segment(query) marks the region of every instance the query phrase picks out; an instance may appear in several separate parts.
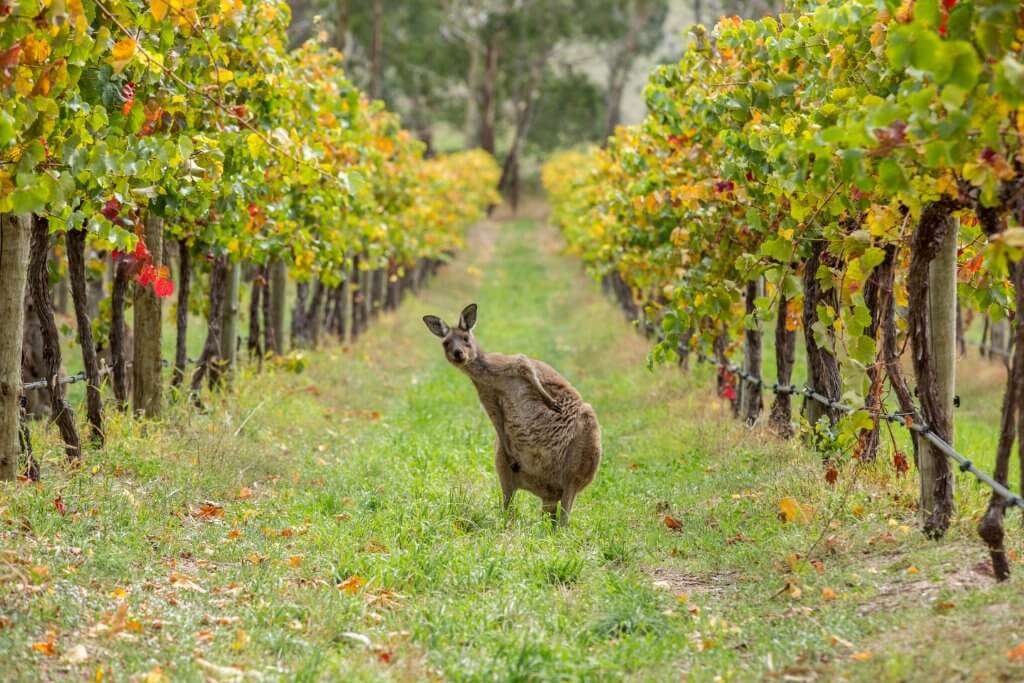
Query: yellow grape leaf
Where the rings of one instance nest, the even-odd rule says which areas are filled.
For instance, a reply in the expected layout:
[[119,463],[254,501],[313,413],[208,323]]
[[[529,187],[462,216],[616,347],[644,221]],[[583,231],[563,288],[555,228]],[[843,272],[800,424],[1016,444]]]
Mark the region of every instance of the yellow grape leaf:
[[158,21],[162,21],[167,15],[169,8],[168,0],[151,0],[150,9],[151,15]]
[[124,38],[116,43],[112,49],[112,56],[111,63],[116,73],[120,73],[132,60],[137,52],[138,46],[136,40],[132,38]]
[[246,142],[250,155],[254,157],[258,156],[264,147],[264,142],[260,136],[255,133],[250,133],[246,138]]
[[223,84],[230,82],[234,79],[234,75],[232,71],[228,69],[222,68],[216,68],[216,79],[218,83]]
[[259,12],[260,18],[264,21],[269,22],[274,20],[278,13],[276,5],[272,3],[267,2],[261,4]]

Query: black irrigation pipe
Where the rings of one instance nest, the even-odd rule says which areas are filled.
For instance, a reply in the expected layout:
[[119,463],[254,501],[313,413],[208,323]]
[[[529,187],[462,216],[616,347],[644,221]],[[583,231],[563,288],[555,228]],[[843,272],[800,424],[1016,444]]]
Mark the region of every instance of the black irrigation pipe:
[[[65,377],[55,378],[54,385],[67,385],[88,380],[85,371],[82,371]],[[22,384],[22,390],[25,391],[42,389],[51,385],[51,380],[39,379]],[[113,366],[107,365],[99,371],[99,376],[104,376],[113,372]],[[167,359],[161,361],[161,367],[169,367],[170,363]],[[199,362],[195,359],[188,359],[189,364],[195,364]],[[127,361],[126,367],[130,367],[133,361]]]
[[[938,450],[958,464],[960,471],[972,474],[977,480],[985,484],[1001,496],[1009,507],[1015,506],[1024,509],[1024,498],[1015,494],[1007,488],[976,467],[970,460],[958,452],[930,428],[917,418],[917,414],[897,413],[884,413],[879,413],[879,418],[895,424],[901,424],[920,435],[934,445]],[[832,400],[807,386],[801,389],[793,385],[765,384],[762,379],[751,375],[741,368],[711,360],[701,355],[700,360],[710,363],[739,377],[748,383],[768,389],[777,394],[786,394],[793,395],[802,394],[815,401],[828,407],[850,414],[856,412],[858,408]],[[906,417],[911,417],[909,425]]]

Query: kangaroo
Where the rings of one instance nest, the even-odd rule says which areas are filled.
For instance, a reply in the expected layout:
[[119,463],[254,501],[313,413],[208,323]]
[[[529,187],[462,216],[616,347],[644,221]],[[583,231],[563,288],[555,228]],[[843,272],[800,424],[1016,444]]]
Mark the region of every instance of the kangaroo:
[[503,496],[503,509],[507,510],[516,491],[521,488],[538,496],[542,502],[542,510],[563,525],[567,524],[576,495],[594,479],[602,454],[600,429],[596,414],[571,384],[548,364],[520,355],[483,352],[473,334],[477,318],[477,304],[471,304],[462,311],[457,327],[451,328],[439,317],[428,315],[423,318],[429,330],[442,340],[447,360],[470,378],[474,385],[481,403],[496,430],[495,465]]

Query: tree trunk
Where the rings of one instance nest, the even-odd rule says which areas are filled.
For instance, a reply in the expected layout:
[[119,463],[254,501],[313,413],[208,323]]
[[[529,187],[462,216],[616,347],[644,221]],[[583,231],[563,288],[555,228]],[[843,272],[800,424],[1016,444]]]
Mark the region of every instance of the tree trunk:
[[349,19],[349,0],[338,0],[338,21],[336,26],[335,45],[338,51],[344,54],[347,46],[347,38]]
[[[810,387],[833,402],[840,399],[841,383],[838,366],[831,349],[820,347],[816,341],[813,326],[818,321],[817,308],[820,303],[831,307],[835,310],[839,310],[836,291],[823,292],[816,276],[817,271],[823,260],[827,244],[821,240],[813,242],[811,254],[806,263],[803,277],[804,291],[803,323]],[[810,424],[815,427],[821,417],[826,416],[831,426],[839,419],[839,411],[808,397],[804,404],[805,413]],[[827,340],[834,345],[834,332],[831,328],[827,330]]]
[[309,291],[309,286],[308,282],[296,282],[296,298],[292,309],[291,332],[291,344],[292,348],[297,348],[305,346],[308,342],[309,334],[307,319],[306,307]]
[[[162,412],[161,343],[162,322],[161,302],[151,287],[144,287],[137,284],[134,291],[133,310],[133,328],[135,332],[132,374],[132,408],[134,413],[143,415],[148,418],[158,418]],[[150,215],[145,222],[144,237],[155,268],[163,264],[163,223],[161,218]]]
[[755,328],[748,327],[745,331],[745,370],[755,381],[744,381],[742,418],[749,425],[755,424],[763,408],[762,387],[760,382],[762,358],[762,334],[760,328],[760,322],[756,320],[756,313],[755,300],[763,294],[763,282],[760,277],[756,280],[749,281],[746,286],[746,311],[748,316],[755,317]]
[[871,384],[866,399],[866,407],[872,417],[873,428],[862,430],[859,436],[859,459],[864,462],[870,462],[875,459],[880,441],[880,415],[883,407],[882,394],[884,387],[884,368],[885,358],[884,345],[879,343],[879,332],[882,326],[881,285],[881,278],[883,274],[881,267],[876,267],[869,276],[864,288],[864,298],[871,315],[870,323],[863,334],[876,341],[875,362],[866,369]]
[[372,0],[372,31],[370,51],[370,68],[369,95],[371,100],[377,100],[381,98],[382,91],[383,25],[384,18],[383,13],[383,0]]
[[222,320],[219,356],[221,360],[222,372],[226,372],[229,382],[237,366],[237,324],[239,309],[239,296],[241,272],[241,263],[233,260],[228,266],[228,272],[225,285],[224,302],[222,306]]
[[275,258],[270,265],[271,273],[270,301],[271,315],[271,323],[273,331],[272,339],[273,345],[266,347],[278,355],[283,355],[284,351],[287,281],[287,266],[283,259]]
[[[894,294],[896,258],[898,249],[894,244],[886,248],[885,258],[875,271],[878,278],[878,304],[882,341],[882,355],[889,383],[896,395],[902,413],[909,416],[916,414],[913,398],[903,375],[901,363],[895,312],[895,298]],[[913,451],[913,461],[917,467],[919,460],[919,435],[915,432],[910,433]]]
[[81,456],[81,447],[71,407],[64,398],[58,382],[61,369],[60,337],[53,316],[49,293],[47,258],[50,248],[50,241],[48,219],[33,215],[32,222],[28,282],[42,333],[45,376],[49,383],[47,388],[51,409],[51,419],[56,422],[64,442],[67,459],[71,462],[77,462]]
[[956,315],[956,335],[957,351],[960,356],[965,356],[967,345],[965,335],[965,331],[966,327],[962,308],[957,298]]
[[979,353],[982,358],[988,356],[987,349],[989,342],[990,320],[989,315],[983,315],[983,327]]
[[478,139],[479,147],[493,156],[496,150],[495,143],[496,108],[496,92],[498,76],[498,44],[497,35],[492,33],[488,38],[485,56],[485,73],[480,85],[479,106],[479,122]]
[[537,58],[531,66],[530,78],[524,93],[517,105],[519,111],[512,143],[503,165],[498,185],[499,192],[508,197],[515,208],[518,203],[517,193],[507,194],[512,182],[518,175],[518,157],[521,146],[527,136],[532,119],[533,106],[536,98],[537,85],[547,57],[545,53]]
[[172,382],[172,386],[179,387],[184,380],[188,357],[187,342],[189,303],[191,284],[192,258],[191,251],[185,239],[183,238],[178,240],[179,268],[179,275],[176,317],[176,337],[175,358]]
[[92,332],[92,325],[88,311],[87,285],[85,271],[85,250],[86,234],[84,229],[70,230],[65,234],[68,264],[68,278],[70,282],[77,326],[78,340],[81,350],[87,382],[86,393],[87,414],[90,425],[91,439],[98,446],[102,446],[104,439],[102,411],[101,380],[95,344]]
[[[792,381],[792,373],[795,362],[796,331],[787,329],[789,300],[780,293],[776,326],[775,331],[775,358],[777,382],[780,386],[790,386]],[[794,432],[792,422],[791,394],[787,392],[778,392],[774,398],[769,421],[772,428],[779,436],[785,439],[791,438]]]
[[17,473],[17,463],[20,450],[19,435],[21,384],[21,369],[25,300],[25,290],[31,228],[29,215],[0,214],[0,320],[5,321],[0,327],[0,480],[15,480]]
[[481,124],[479,117],[479,99],[482,91],[481,62],[481,55],[476,45],[470,43],[466,45],[469,55],[469,65],[466,78],[467,92],[465,114],[465,126],[464,130],[466,139],[471,140],[475,138],[479,146],[479,135]]
[[247,345],[250,360],[255,359],[260,365],[262,360],[260,314],[261,294],[264,288],[261,276],[262,269],[258,269],[251,282],[249,314],[249,327]]
[[128,393],[127,372],[126,337],[126,325],[124,313],[125,297],[130,282],[129,273],[129,264],[124,260],[119,260],[115,267],[115,273],[111,293],[111,314],[110,345],[112,373],[113,379],[112,384],[116,403],[119,410],[127,410]]
[[[1024,325],[1018,318],[1016,331],[1017,341],[1003,399],[995,466],[993,476],[998,483],[1008,486],[1009,469],[1016,429],[1022,445],[1024,442],[1024,415],[1020,411],[1020,403],[1024,389]],[[979,524],[978,533],[989,547],[994,573],[998,580],[1003,581],[1010,577],[1010,565],[1004,545],[1004,533],[1003,522],[1007,502],[998,494],[993,491],[986,511]],[[1016,297],[1017,311],[1024,311],[1024,262],[1018,261],[1014,266],[1013,277]]]
[[351,285],[352,269],[349,267],[344,270],[344,279],[340,287],[338,306],[339,325],[338,330],[339,337],[344,344],[348,344],[351,340]]
[[[951,202],[939,201],[925,207],[913,236],[910,268],[907,279],[908,286],[909,334],[918,395],[925,424],[947,443],[953,444],[952,410],[956,351],[955,346],[955,313],[957,229],[951,215]],[[952,473],[945,455],[928,442],[921,439],[918,466],[921,484],[921,506],[925,534],[938,539],[947,531],[954,508]]]
[[211,389],[216,387],[220,382],[219,356],[225,294],[229,272],[227,256],[217,256],[210,274],[209,297],[207,316],[207,335],[197,368],[192,377],[190,390],[194,401],[198,404],[198,398],[202,385],[203,378],[208,375]]
[[269,264],[264,264],[260,270],[260,277],[262,280],[262,295],[261,299],[263,332],[264,338],[263,350],[264,356],[272,354],[275,347],[274,331],[272,323],[271,302],[271,294],[270,289],[271,285],[270,268]]
[[315,281],[313,294],[308,312],[308,335],[307,339],[312,348],[317,348],[319,344],[321,334],[323,317],[322,309],[326,288],[319,278]]

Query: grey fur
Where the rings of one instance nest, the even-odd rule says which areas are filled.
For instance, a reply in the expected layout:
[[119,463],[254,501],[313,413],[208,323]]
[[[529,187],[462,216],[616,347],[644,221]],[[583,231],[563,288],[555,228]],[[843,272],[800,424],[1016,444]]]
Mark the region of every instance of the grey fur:
[[476,304],[464,308],[457,327],[451,328],[438,318],[428,315],[424,319],[431,332],[442,338],[447,360],[470,378],[476,388],[478,396],[496,431],[495,464],[503,495],[503,507],[507,509],[516,490],[522,488],[541,497],[543,510],[554,517],[560,505],[559,521],[563,525],[567,523],[576,495],[592,481],[598,468],[602,454],[599,422],[592,408],[569,382],[547,364],[521,355],[482,352],[472,332],[476,319]]

